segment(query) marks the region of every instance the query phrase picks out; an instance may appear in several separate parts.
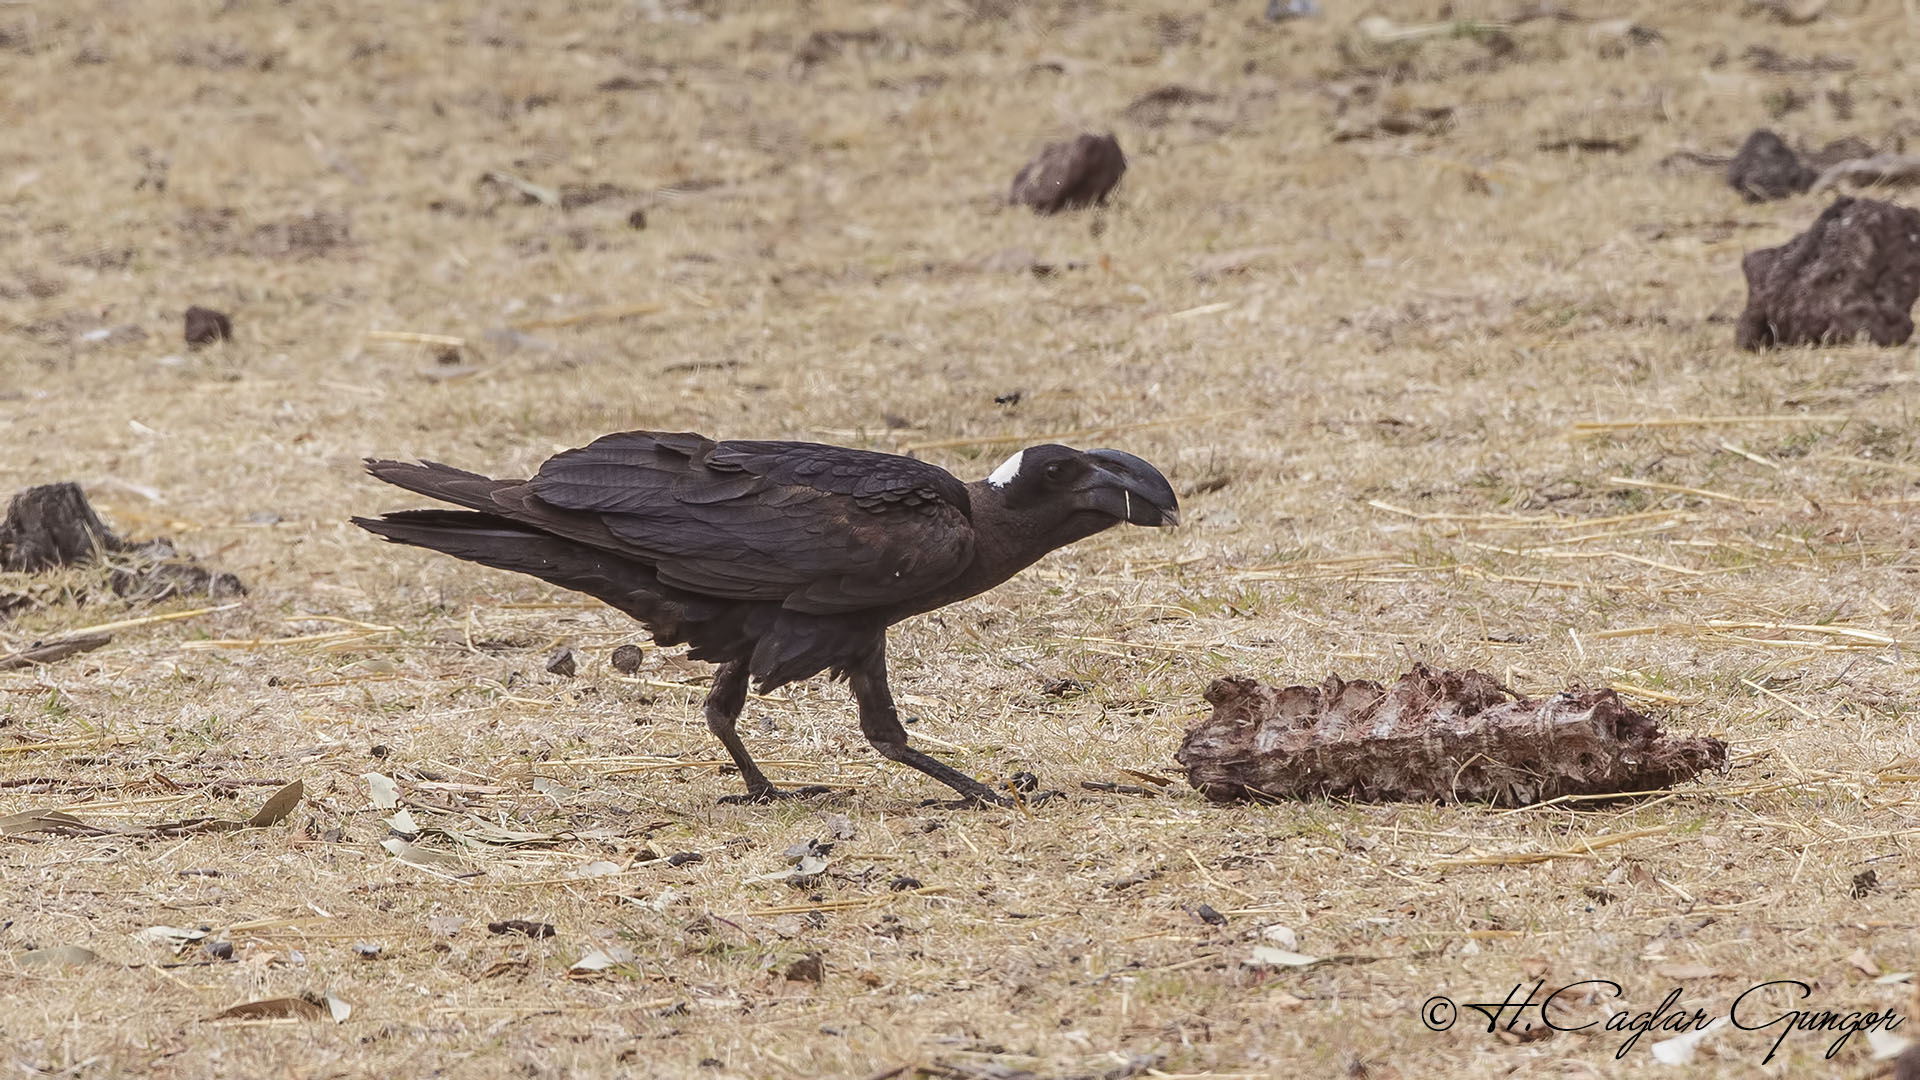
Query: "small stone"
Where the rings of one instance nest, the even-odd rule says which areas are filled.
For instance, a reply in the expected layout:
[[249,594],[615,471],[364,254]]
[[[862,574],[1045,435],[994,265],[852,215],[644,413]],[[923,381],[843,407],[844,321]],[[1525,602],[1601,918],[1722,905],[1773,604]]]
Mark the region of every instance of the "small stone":
[[1807,191],[1818,177],[1773,130],[1759,129],[1752,132],[1728,166],[1727,182],[1749,202],[1759,202],[1782,198]]
[[617,647],[611,654],[611,665],[619,673],[632,676],[642,667],[644,652],[637,646],[629,644]]
[[556,929],[552,924],[522,919],[511,919],[487,924],[489,932],[496,935],[517,935],[538,939],[555,937]]
[[1016,174],[1010,193],[1010,202],[1031,207],[1038,213],[1045,215],[1103,204],[1126,170],[1126,159],[1114,135],[1084,133],[1071,140],[1047,144],[1036,157]]
[[382,945],[366,942],[358,942],[353,945],[353,951],[359,958],[368,960],[380,958],[384,950]]
[[637,231],[647,229],[647,215],[643,209],[636,209],[630,212],[626,220],[628,227]]
[[192,349],[231,339],[232,329],[229,316],[219,311],[198,306],[192,306],[185,310],[184,323],[184,335],[186,344]]
[[574,677],[577,673],[577,666],[575,653],[570,647],[562,646],[553,651],[545,661],[545,669],[550,673],[568,678]]
[[554,350],[556,346],[552,341],[506,327],[496,327],[486,331],[482,336],[485,343],[491,348],[503,352],[517,352],[521,351],[546,352]]
[[819,984],[824,982],[824,966],[821,954],[812,953],[790,963],[785,970],[784,977],[789,981]]
[[1784,245],[1750,252],[1742,262],[1750,293],[1735,336],[1741,349],[1846,343],[1864,335],[1881,347],[1907,343],[1915,329],[1911,311],[1920,290],[1920,211],[1877,200],[1842,197],[1829,206],[1806,231]]

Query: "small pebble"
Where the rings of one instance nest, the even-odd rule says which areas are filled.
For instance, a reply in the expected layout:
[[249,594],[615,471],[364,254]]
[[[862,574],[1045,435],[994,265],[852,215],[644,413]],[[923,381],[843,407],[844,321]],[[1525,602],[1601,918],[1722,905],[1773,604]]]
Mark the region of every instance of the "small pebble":
[[197,348],[223,341],[231,340],[232,330],[230,317],[222,312],[199,306],[191,306],[186,310],[184,318],[184,340],[190,348]]

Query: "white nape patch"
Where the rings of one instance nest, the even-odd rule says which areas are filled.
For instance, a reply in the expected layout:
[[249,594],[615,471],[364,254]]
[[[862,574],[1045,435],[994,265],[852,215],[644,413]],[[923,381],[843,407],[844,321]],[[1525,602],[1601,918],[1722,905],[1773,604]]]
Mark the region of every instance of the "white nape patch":
[[997,489],[1004,488],[1018,476],[1024,454],[1024,450],[1015,453],[998,467],[987,479],[987,483]]

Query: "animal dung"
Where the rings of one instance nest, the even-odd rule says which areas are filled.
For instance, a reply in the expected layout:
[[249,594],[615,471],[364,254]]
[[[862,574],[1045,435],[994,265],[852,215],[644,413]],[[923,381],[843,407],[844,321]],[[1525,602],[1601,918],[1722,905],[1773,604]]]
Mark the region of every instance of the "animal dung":
[[1903,345],[1914,332],[1911,310],[1920,290],[1920,212],[1880,200],[1842,197],[1829,206],[1806,231],[1784,245],[1750,252],[1742,261],[1750,296],[1736,330],[1736,343],[1743,349],[1812,344],[1819,345],[1849,342],[1863,335],[1882,346]]
[[1045,215],[1102,204],[1120,180],[1127,167],[1126,159],[1114,134],[1096,135],[1084,133],[1071,140],[1049,143],[1015,176],[1009,196],[1011,203],[1030,206],[1038,213]]
[[1752,132],[1729,164],[1726,175],[1728,183],[1748,201],[1754,203],[1783,198],[1808,191],[1818,176],[1773,130],[1758,129]]
[[644,657],[643,651],[637,646],[628,644],[613,649],[610,660],[613,667],[619,673],[630,676],[638,672],[642,665]]
[[27,488],[16,494],[9,504],[5,520],[0,522],[0,571],[35,572],[93,560],[99,553],[118,551],[126,545],[96,515],[78,483],[64,482]]
[[1570,795],[1626,794],[1670,786],[1727,763],[1727,745],[1713,737],[1666,737],[1656,721],[1628,707],[1611,689],[1565,691],[1543,700],[1518,697],[1483,672],[1442,670],[1419,664],[1390,687],[1331,676],[1320,686],[1272,687],[1246,677],[1219,678],[1205,691],[1213,712],[1189,729],[1176,756],[1187,769],[1189,783],[1211,800],[1340,798],[1369,802],[1479,802],[1502,806],[1522,806]]
[[184,317],[184,339],[189,348],[197,348],[232,339],[232,329],[230,317],[224,313],[200,306],[192,306],[186,309]]
[[178,594],[208,595],[217,598],[244,595],[247,589],[235,575],[208,571],[177,551],[166,538],[137,543],[118,537],[99,519],[78,483],[64,482],[27,488],[14,496],[0,525],[0,571],[39,572],[65,566],[103,564],[109,568],[108,584],[116,596],[156,601]]

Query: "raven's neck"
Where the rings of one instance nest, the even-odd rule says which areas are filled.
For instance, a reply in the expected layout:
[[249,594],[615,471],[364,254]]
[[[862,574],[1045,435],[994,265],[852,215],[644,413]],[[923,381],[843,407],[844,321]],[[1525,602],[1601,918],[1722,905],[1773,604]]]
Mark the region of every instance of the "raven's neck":
[[1114,518],[1091,511],[1057,515],[1009,510],[999,489],[983,481],[968,484],[975,541],[973,560],[961,574],[938,589],[915,598],[895,616],[895,621],[986,592],[1002,583],[1051,552],[1118,524]]

